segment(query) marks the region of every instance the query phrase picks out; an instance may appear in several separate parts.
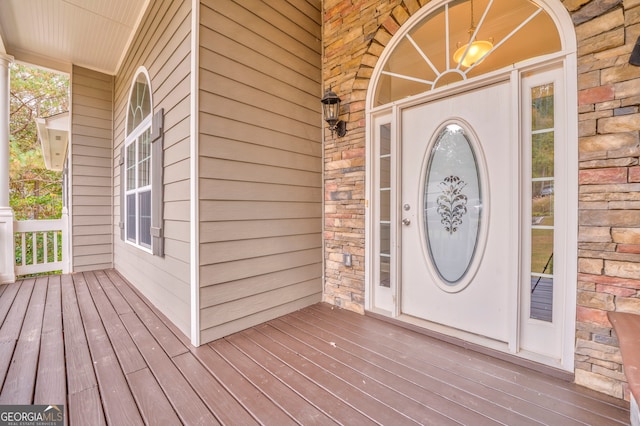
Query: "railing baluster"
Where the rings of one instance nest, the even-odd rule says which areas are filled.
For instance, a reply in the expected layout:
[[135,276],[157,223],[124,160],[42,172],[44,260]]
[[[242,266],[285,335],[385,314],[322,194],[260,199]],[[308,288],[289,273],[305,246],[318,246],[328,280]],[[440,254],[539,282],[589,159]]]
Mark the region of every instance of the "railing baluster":
[[26,234],[23,232],[20,233],[21,237],[21,244],[22,252],[21,261],[22,265],[20,266],[25,266],[26,264]]
[[37,253],[37,232],[32,232],[32,262],[33,266],[38,264]]
[[43,234],[43,263],[45,264],[49,263],[48,260],[48,233],[49,232],[45,231],[41,234]]
[[53,255],[54,262],[57,262],[61,259],[58,259],[58,232],[60,231],[53,231],[53,235],[54,251],[54,257]]

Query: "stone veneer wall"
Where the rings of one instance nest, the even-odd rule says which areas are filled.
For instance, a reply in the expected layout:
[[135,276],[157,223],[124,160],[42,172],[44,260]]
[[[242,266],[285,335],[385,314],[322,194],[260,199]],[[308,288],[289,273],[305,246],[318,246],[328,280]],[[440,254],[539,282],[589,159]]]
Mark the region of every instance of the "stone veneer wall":
[[[576,382],[619,398],[629,398],[616,337],[606,316],[607,311],[622,311],[640,313],[640,111],[640,68],[628,64],[630,53],[640,32],[640,0],[563,0],[563,4],[570,13],[575,25],[578,43],[579,127],[579,270],[576,343]],[[325,89],[331,84],[344,103],[341,118],[348,122],[347,137],[333,139],[325,132],[325,301],[358,312],[364,312],[365,141],[365,98],[372,72],[384,48],[403,23],[430,0],[324,0],[324,40],[323,77]],[[343,266],[343,253],[352,253],[353,267]]]

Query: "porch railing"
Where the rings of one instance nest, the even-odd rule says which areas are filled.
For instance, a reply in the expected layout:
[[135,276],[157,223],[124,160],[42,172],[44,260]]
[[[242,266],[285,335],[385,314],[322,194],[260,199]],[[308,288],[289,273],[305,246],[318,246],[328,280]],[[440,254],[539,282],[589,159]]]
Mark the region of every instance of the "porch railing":
[[64,214],[61,219],[49,220],[27,220],[14,222],[15,266],[15,272],[17,276],[40,273],[60,271],[68,274],[69,268],[68,215]]

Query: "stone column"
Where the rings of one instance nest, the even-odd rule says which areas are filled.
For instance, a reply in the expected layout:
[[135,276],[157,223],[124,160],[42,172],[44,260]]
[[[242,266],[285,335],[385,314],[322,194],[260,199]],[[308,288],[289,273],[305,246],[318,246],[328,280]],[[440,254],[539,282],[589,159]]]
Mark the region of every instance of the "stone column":
[[0,284],[15,282],[15,262],[13,228],[14,215],[9,203],[9,120],[10,112],[9,107],[10,91],[9,66],[13,58],[4,54],[0,53]]

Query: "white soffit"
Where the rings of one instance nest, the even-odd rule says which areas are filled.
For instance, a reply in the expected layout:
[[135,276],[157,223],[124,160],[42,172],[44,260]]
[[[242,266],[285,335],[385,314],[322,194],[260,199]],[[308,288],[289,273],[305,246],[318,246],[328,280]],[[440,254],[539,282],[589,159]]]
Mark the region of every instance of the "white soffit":
[[46,118],[36,118],[37,135],[40,142],[43,156],[45,163],[45,167],[50,170],[61,171],[64,169],[64,164],[66,159],[69,136],[69,113],[65,112]]
[[0,38],[4,43],[7,53],[14,56],[16,60],[68,72],[73,64],[109,74],[116,73],[149,1],[150,0],[0,0]]

